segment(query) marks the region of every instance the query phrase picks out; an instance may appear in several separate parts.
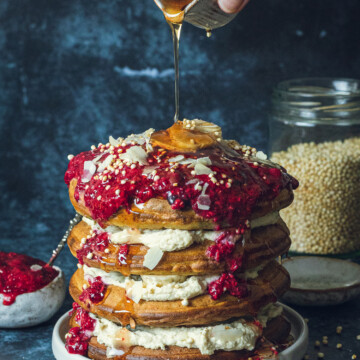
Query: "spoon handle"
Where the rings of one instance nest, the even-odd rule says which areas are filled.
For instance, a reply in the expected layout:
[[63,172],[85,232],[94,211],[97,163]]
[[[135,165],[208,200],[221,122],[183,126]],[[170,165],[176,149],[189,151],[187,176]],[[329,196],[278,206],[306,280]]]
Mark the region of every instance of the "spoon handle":
[[80,222],[82,217],[80,214],[76,213],[75,217],[71,220],[70,219],[70,224],[62,239],[61,240],[55,250],[53,250],[52,255],[48,263],[46,263],[50,266],[52,266],[55,260],[58,256],[64,247],[66,243],[68,237],[74,226]]

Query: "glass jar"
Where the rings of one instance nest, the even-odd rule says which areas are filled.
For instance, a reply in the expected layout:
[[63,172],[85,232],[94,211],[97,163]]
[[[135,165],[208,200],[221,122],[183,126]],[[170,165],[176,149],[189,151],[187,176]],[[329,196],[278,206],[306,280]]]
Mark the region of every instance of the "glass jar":
[[311,78],[286,81],[279,84],[275,89],[273,95],[273,108],[270,124],[270,153],[272,160],[286,168],[288,172],[299,180],[300,186],[295,192],[295,200],[290,207],[281,211],[281,215],[290,229],[292,242],[291,251],[298,253],[352,257],[360,253],[360,80],[346,79]]

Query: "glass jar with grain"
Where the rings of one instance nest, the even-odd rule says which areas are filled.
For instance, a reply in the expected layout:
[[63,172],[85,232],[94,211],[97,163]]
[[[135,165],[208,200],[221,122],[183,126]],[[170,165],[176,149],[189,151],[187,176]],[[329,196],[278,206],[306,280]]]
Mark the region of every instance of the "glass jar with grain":
[[299,253],[333,255],[352,257],[360,252],[360,81],[351,79],[312,78],[286,81],[279,84],[275,89],[273,95],[273,108],[270,124],[270,152],[272,160],[286,168],[288,172],[299,180],[300,185],[295,194],[295,199],[292,205],[280,213],[291,230],[292,245],[291,251]]

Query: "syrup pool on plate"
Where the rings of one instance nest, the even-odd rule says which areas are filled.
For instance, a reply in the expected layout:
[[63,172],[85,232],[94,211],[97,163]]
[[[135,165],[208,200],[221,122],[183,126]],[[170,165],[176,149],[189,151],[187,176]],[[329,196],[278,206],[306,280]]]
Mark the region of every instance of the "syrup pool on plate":
[[31,293],[43,288],[55,279],[60,272],[54,268],[49,266],[44,262],[26,255],[19,254],[11,252],[10,253],[0,252],[0,292],[3,296],[2,304],[8,306],[12,305],[15,301],[17,296],[26,293]]

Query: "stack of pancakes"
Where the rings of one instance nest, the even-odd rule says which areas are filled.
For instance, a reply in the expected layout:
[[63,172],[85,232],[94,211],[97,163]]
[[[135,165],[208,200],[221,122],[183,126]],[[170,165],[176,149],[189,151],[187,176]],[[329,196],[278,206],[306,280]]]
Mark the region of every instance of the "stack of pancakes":
[[243,359],[276,358],[278,346],[288,343],[290,327],[276,301],[290,286],[289,274],[275,259],[288,251],[290,244],[289,231],[279,215],[279,210],[290,205],[297,182],[280,167],[266,160],[263,154],[250,147],[222,139],[220,127],[198,120],[184,121],[164,131],[155,132],[151,129],[142,134],[116,139],[110,137],[108,144],[100,144],[89,151],[71,157],[65,180],[69,187],[70,199],[76,211],[84,217],[67,238],[71,253],[79,260],[78,269],[70,281],[70,293],[75,302],[70,322],[72,328],[67,336],[68,351],[85,355],[93,359]]

